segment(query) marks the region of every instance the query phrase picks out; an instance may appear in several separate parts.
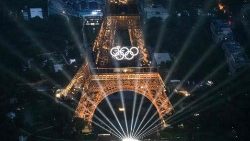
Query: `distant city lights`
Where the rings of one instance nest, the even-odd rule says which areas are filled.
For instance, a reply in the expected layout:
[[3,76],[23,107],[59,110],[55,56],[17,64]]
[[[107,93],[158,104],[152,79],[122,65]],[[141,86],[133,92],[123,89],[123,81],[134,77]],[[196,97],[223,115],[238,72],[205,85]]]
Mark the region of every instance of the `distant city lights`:
[[201,114],[198,113],[194,113],[194,116],[197,117]]
[[91,14],[93,15],[97,15],[99,13],[96,11],[92,11]]
[[209,86],[212,86],[214,83],[215,82],[209,80],[209,82],[208,80],[206,84]]

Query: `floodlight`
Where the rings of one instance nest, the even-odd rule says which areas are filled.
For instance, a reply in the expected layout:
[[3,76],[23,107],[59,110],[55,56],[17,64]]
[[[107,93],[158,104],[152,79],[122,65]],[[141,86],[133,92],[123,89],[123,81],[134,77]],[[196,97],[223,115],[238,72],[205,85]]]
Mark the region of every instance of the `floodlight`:
[[126,138],[122,139],[122,141],[139,141],[139,140],[132,138]]

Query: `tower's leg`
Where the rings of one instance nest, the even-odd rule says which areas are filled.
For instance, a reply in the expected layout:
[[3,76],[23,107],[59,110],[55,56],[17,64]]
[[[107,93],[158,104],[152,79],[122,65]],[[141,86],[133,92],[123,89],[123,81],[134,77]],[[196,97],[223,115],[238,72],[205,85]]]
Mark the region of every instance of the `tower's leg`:
[[164,119],[162,119],[161,122],[161,128],[164,129],[168,127],[170,125],[166,123]]
[[92,132],[92,127],[91,122],[87,122],[86,120],[83,130],[82,128],[82,133],[87,134],[88,134]]

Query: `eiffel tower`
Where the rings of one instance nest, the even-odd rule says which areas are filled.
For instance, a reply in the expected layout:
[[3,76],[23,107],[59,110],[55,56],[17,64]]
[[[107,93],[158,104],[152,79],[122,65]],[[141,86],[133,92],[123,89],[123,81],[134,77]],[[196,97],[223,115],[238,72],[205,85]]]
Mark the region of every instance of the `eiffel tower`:
[[172,106],[166,94],[166,89],[163,81],[160,75],[157,71],[152,62],[152,59],[148,50],[145,46],[145,43],[143,37],[143,33],[140,24],[140,18],[135,4],[128,4],[123,0],[120,4],[118,0],[110,0],[109,2],[110,14],[104,19],[99,32],[93,44],[92,50],[89,54],[88,61],[80,68],[71,81],[59,94],[64,96],[73,95],[77,92],[81,91],[81,97],[75,112],[75,117],[83,119],[86,124],[82,132],[91,132],[92,126],[92,120],[95,111],[99,103],[103,101],[108,96],[121,91],[133,91],[146,97],[155,107],[158,113],[162,123],[165,123],[164,116],[171,114],[173,110]]

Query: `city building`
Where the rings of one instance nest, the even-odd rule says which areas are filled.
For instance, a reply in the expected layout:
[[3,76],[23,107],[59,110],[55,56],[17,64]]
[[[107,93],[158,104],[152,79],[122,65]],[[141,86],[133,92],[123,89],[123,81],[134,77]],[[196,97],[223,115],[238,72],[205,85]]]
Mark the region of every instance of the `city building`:
[[239,43],[232,41],[228,41],[230,42],[224,42],[222,45],[223,50],[224,50],[227,61],[229,68],[231,74],[232,74],[236,72],[241,69],[247,65],[249,65],[249,61],[247,55],[245,53],[244,49],[241,47]]
[[85,25],[100,25],[100,21],[102,20],[103,14],[102,10],[94,10],[86,9],[86,10],[79,12],[79,16],[84,18],[85,20]]
[[45,18],[44,17],[43,14],[44,16],[43,11],[43,9],[41,8],[31,8],[25,7],[25,8],[21,10],[22,15],[24,19],[25,20],[29,20],[33,18],[37,18],[37,17],[41,19]]
[[79,17],[83,17],[85,20],[85,25],[100,25],[100,23],[103,17],[104,13],[104,2],[101,0],[90,0],[84,1],[86,0],[81,0],[81,2],[80,0],[78,4],[79,6],[79,13],[78,11]]
[[156,62],[157,67],[158,66],[162,64],[165,64],[172,61],[172,60],[169,53],[154,53],[154,58]]
[[42,19],[43,19],[43,12],[42,8],[30,8],[30,17],[33,18],[38,17]]
[[42,68],[46,68],[56,73],[64,70],[65,65],[69,65],[69,63],[67,59],[66,60],[65,56],[59,53],[53,52],[49,53],[46,53],[38,55],[38,56],[34,59],[39,61],[37,62]]
[[68,7],[67,9],[66,3],[62,0],[48,0],[48,15],[60,15],[65,14],[72,15],[73,13]]
[[215,20],[211,22],[210,27],[212,33],[212,37],[215,42],[230,41],[234,40],[233,33],[231,28],[228,22],[221,20]]
[[161,5],[158,5],[150,3],[146,3],[145,5],[145,3],[141,5],[141,10],[143,14],[143,16],[147,19],[149,19],[155,17],[161,18],[162,20],[166,20],[169,16],[168,10]]
[[104,13],[104,1],[102,0],[78,0],[74,1],[70,0],[50,0],[49,3],[49,15],[55,15],[53,14],[60,15],[67,15],[79,17],[84,18],[86,26],[87,25],[99,25],[101,20],[102,20]]
[[103,14],[102,10],[83,10],[85,11],[81,11],[79,14],[79,16],[83,17],[85,20],[85,25],[100,25],[103,15]]
[[55,73],[56,72],[63,71],[63,68],[64,64],[54,64],[53,66],[54,68]]

